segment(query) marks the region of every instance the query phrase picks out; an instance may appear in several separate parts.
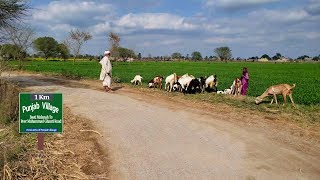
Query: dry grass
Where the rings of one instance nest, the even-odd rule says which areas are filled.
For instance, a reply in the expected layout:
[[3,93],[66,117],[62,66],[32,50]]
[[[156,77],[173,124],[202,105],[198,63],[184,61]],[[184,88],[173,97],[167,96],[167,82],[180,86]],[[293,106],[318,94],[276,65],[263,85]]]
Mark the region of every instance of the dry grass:
[[0,79],[0,123],[4,123],[7,124],[16,120],[17,120],[18,116],[18,111],[19,101],[18,103],[19,97],[18,98],[19,93],[19,89],[13,84],[9,83],[6,81]]
[[[45,147],[44,151],[38,151],[36,148],[36,135],[30,135],[30,134],[18,136],[14,135],[14,131],[17,127],[8,128],[8,126],[2,131],[0,131],[0,137],[4,144],[4,153],[3,163],[1,164],[2,170],[0,170],[2,178],[10,180],[13,179],[109,179],[109,164],[108,155],[99,142],[102,135],[97,131],[94,128],[86,119],[72,115],[69,109],[65,108],[64,110],[65,128],[64,134],[46,135],[45,140]],[[9,154],[15,151],[14,155]]]
[[36,148],[37,141],[36,134],[18,134],[18,99],[19,89],[13,84],[0,80],[0,147],[0,179],[89,179],[109,179],[109,164],[108,155],[100,142],[102,135],[100,132],[96,131],[94,126],[86,119],[73,115],[68,108],[64,108],[64,134],[47,134],[45,138],[45,151],[38,151]]
[[274,104],[270,105],[268,101],[257,106],[254,102],[254,97],[241,97],[243,96],[236,97],[227,95],[223,95],[211,93],[198,94],[194,95],[191,94],[185,95],[176,92],[172,93],[168,93],[163,91],[150,89],[143,87],[139,87],[131,88],[134,86],[128,85],[123,85],[126,87],[121,90],[127,94],[130,93],[131,97],[135,97],[139,94],[143,94],[144,98],[139,100],[147,99],[149,103],[152,98],[148,98],[148,95],[157,99],[157,101],[152,103],[161,103],[162,101],[169,102],[171,106],[176,102],[177,106],[186,108],[191,107],[210,113],[214,113],[214,116],[223,116],[225,120],[229,120],[234,123],[245,126],[245,127],[250,126],[264,127],[266,125],[270,126],[278,132],[282,132],[286,131],[299,137],[308,138],[315,143],[319,143],[320,131],[320,120],[319,118],[320,106],[316,105],[312,106],[296,105],[296,108],[292,108],[290,103],[285,106],[280,105],[280,107]]
[[[246,112],[250,114],[272,115],[277,119],[284,119],[290,123],[294,123],[302,127],[307,127],[308,129],[312,127],[319,128],[320,124],[320,105],[306,105],[296,104],[296,108],[293,108],[289,102],[284,106],[282,106],[282,100],[279,107],[275,103],[271,105],[270,104],[271,99],[266,99],[259,105],[255,105],[255,97],[245,96],[247,97],[239,96],[226,95],[213,93],[189,94],[185,94],[178,92],[168,92],[158,89],[148,88],[145,86],[135,86],[130,84],[122,83],[117,84],[112,84],[114,89],[123,89],[119,93],[123,92],[136,94],[137,93],[143,94],[145,96],[150,96],[155,97],[161,99],[176,100],[174,101],[187,100],[185,104],[200,103],[204,103],[213,108],[217,110],[218,109],[226,110],[227,109],[233,109],[238,112]],[[101,90],[101,86],[99,81],[87,80],[79,81],[84,84],[89,88],[97,90]]]
[[176,92],[170,93],[158,90],[155,90],[143,87],[135,87],[131,85],[124,85],[131,88],[133,87],[140,92],[161,97],[166,97],[176,99],[184,99],[189,101],[195,103],[203,102],[208,103],[214,106],[229,108],[235,108],[241,111],[245,111],[249,112],[273,114],[278,117],[285,117],[290,116],[289,120],[297,123],[303,126],[320,126],[320,120],[319,116],[320,110],[320,105],[306,105],[296,104],[296,108],[291,106],[290,102],[283,106],[281,100],[279,107],[275,104],[270,105],[270,100],[266,99],[259,105],[255,105],[255,97],[245,96],[237,96],[227,95],[212,93],[190,94],[185,95],[181,93]]
[[105,149],[100,144],[101,135],[88,120],[73,115],[68,108],[64,108],[64,134],[47,134],[45,138],[45,151],[40,151],[36,149],[37,141],[36,134],[18,134],[18,122],[19,88],[15,85],[0,79],[0,169],[0,179],[4,179],[8,180],[15,179],[108,179],[109,175],[109,164],[108,155]]

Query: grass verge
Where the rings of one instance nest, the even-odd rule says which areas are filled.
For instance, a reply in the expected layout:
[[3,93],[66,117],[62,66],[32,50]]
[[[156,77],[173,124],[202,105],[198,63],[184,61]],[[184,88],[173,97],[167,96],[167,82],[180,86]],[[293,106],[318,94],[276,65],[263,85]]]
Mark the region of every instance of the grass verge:
[[0,179],[4,179],[8,180],[15,179],[109,179],[109,164],[108,153],[101,144],[100,140],[102,136],[88,120],[72,114],[69,108],[64,107],[64,134],[45,134],[45,147],[44,151],[38,151],[36,148],[37,141],[36,134],[18,134],[18,127],[19,125],[17,120],[18,110],[17,112],[19,88],[14,85],[7,82],[1,81],[0,88],[0,115],[1,119],[0,124]]
[[219,94],[213,93],[191,94],[185,94],[174,92],[170,93],[163,91],[150,89],[145,87],[146,85],[141,86],[127,85],[129,87],[134,88],[138,90],[144,94],[148,94],[161,97],[166,97],[176,99],[183,99],[187,100],[191,103],[206,103],[212,105],[216,107],[224,107],[228,108],[233,107],[236,111],[243,112],[249,111],[253,113],[255,112],[264,113],[265,115],[272,116],[277,119],[281,117],[293,122],[300,124],[300,126],[320,126],[320,105],[306,105],[296,104],[295,108],[291,106],[290,100],[287,104],[283,105],[281,99],[278,107],[275,103],[270,105],[271,98],[266,98],[261,104],[257,105],[255,103],[255,97],[245,96],[236,96]]

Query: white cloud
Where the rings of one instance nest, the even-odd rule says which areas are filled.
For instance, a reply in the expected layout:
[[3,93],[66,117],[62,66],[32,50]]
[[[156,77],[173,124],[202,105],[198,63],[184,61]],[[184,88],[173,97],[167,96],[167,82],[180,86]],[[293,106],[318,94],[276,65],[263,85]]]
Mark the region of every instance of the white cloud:
[[36,8],[33,13],[33,18],[35,21],[48,23],[48,24],[52,23],[69,24],[75,26],[83,27],[88,25],[93,24],[99,20],[104,19],[110,18],[113,14],[112,8],[113,6],[109,4],[103,3],[99,3],[92,1],[81,1],[77,2],[67,1],[52,1],[46,6]]
[[309,39],[320,39],[320,33],[318,32],[310,32],[308,33],[304,33],[305,36]]
[[284,34],[282,34],[278,40],[279,42],[284,41],[292,39],[306,39],[310,40],[315,39],[320,39],[320,33],[318,32],[311,31],[307,33],[303,31],[291,31],[291,32],[289,31],[288,33]]
[[307,7],[305,8],[307,12],[313,15],[320,15],[320,0],[311,0]]
[[239,38],[235,39],[236,38],[222,37],[211,37],[213,38],[209,38],[205,40],[206,43],[213,44],[219,44],[232,43],[240,40]]
[[[153,46],[154,47],[161,46],[165,46],[176,45],[182,42],[182,40],[180,39],[175,39],[161,40],[153,39],[155,40],[150,40],[144,41],[146,40],[140,41],[142,42],[137,45],[140,47],[149,47]],[[168,37],[171,38],[175,38],[173,37]]]
[[118,26],[126,28],[133,28],[149,30],[159,30],[163,29],[172,30],[193,30],[197,28],[195,25],[190,23],[186,22],[185,18],[179,16],[166,13],[149,13],[131,14],[131,13],[121,17],[117,22],[115,22],[117,26]]
[[168,39],[170,40],[165,40],[160,42],[159,44],[164,45],[173,45],[178,44],[182,41],[178,39]]
[[107,32],[111,30],[111,27],[109,22],[105,22],[107,23],[100,23],[95,25],[91,27],[92,31],[91,31],[92,33],[97,35],[100,34]]
[[57,31],[64,32],[68,32],[72,29],[74,29],[76,28],[68,24],[49,24],[48,26],[51,31]]
[[106,22],[99,23],[93,26],[89,27],[90,31],[93,35],[97,36],[101,36],[102,35],[106,36],[108,32],[112,31],[122,35],[126,35],[134,32],[138,30],[134,28],[129,28],[116,25],[114,22],[108,22],[110,21]]
[[160,33],[166,31],[174,32],[187,31],[194,31],[198,29],[199,25],[194,23],[190,20],[188,20],[184,17],[166,13],[146,13],[134,14],[130,13],[117,18],[116,17],[111,21],[102,21],[90,27],[92,33],[96,35],[101,35],[110,31],[113,31],[124,35],[136,33]]
[[238,34],[245,33],[247,30],[247,28],[243,27],[240,25],[235,24],[231,23],[225,24],[216,24],[204,23],[202,26],[204,30],[206,30],[208,32],[217,34],[221,35],[225,35]]
[[238,9],[250,7],[258,5],[266,4],[281,1],[279,0],[206,0],[205,2],[205,6],[208,7],[215,7],[227,9]]
[[255,11],[249,14],[250,17],[254,19],[258,19],[267,20],[270,22],[291,23],[294,23],[303,21],[308,19],[311,16],[304,10],[296,10],[292,9],[280,10],[272,10],[262,9],[264,10]]

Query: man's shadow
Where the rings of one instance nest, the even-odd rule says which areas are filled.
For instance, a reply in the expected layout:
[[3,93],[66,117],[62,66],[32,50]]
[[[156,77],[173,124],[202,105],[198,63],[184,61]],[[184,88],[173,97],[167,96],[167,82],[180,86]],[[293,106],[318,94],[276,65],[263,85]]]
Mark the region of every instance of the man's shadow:
[[113,91],[117,91],[123,88],[123,86],[116,86],[118,87],[113,87],[112,89]]

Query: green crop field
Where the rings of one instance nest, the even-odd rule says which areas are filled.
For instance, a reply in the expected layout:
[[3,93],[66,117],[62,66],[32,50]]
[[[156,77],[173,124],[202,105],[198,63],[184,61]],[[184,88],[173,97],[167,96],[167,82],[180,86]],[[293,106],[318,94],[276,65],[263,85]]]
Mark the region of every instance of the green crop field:
[[[143,78],[144,84],[157,75],[165,77],[175,72],[179,75],[187,73],[196,77],[205,76],[216,74],[219,82],[218,89],[222,90],[230,87],[234,79],[241,76],[242,71],[242,67],[248,67],[250,77],[248,93],[249,96],[257,96],[262,94],[269,86],[282,83],[287,83],[291,85],[295,82],[296,86],[294,90],[293,96],[295,103],[307,105],[312,105],[319,104],[320,100],[320,63],[278,63],[276,64],[272,63],[232,62],[228,63],[208,62],[113,62],[113,76],[120,78],[122,82],[128,83],[136,74],[140,74]],[[69,61],[28,61],[24,63],[24,69],[28,71],[41,72],[50,72],[74,77],[78,77],[94,79],[98,79],[100,72],[100,64],[96,61],[78,61],[75,66]],[[12,62],[12,66],[18,63],[16,62]]]

